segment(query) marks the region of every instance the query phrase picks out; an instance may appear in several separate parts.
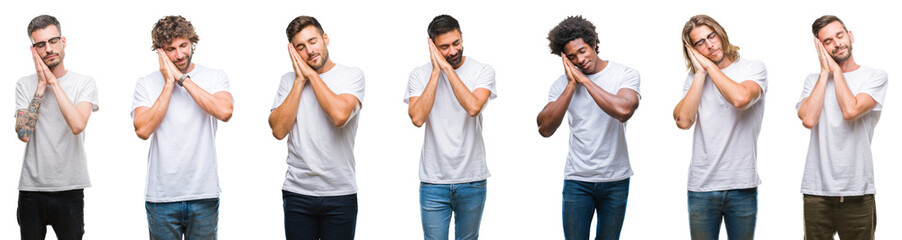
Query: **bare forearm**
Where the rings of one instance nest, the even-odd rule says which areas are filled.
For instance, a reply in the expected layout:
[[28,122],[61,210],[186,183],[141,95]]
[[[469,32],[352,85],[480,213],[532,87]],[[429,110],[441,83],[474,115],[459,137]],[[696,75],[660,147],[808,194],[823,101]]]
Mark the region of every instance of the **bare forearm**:
[[279,140],[283,139],[289,132],[296,121],[300,97],[306,81],[296,81],[285,100],[275,109],[270,113],[269,122],[274,137]]
[[[606,113],[610,116],[622,122],[627,121],[633,115],[634,111],[638,106],[638,99],[633,94],[629,94],[629,96],[620,96],[619,90],[616,95],[606,91],[593,82],[589,81],[583,84],[598,106]],[[621,90],[630,91],[632,90],[621,89]]]
[[546,137],[552,136],[560,126],[574,94],[576,86],[575,82],[574,82],[567,85],[567,86],[558,99],[546,105],[544,109],[538,114],[537,119],[538,130],[541,136]]
[[460,79],[458,75],[452,70],[444,70],[448,79],[453,92],[460,105],[464,108],[471,117],[477,116],[481,111],[485,103],[485,100],[480,100],[471,90],[466,87]]
[[[51,85],[51,89],[56,97],[59,107],[64,119],[74,135],[80,134],[86,127],[89,116],[85,116],[84,114],[79,112],[76,106],[71,102],[66,94],[63,90],[58,84],[53,84],[55,85]],[[89,109],[87,114],[91,114]]]
[[344,98],[340,94],[335,94],[322,80],[318,75],[313,76],[309,76],[311,86],[318,103],[325,113],[332,119],[333,123],[336,127],[344,126],[350,118],[358,103],[349,99],[346,94]]
[[800,104],[798,113],[799,117],[802,121],[803,126],[810,129],[818,123],[823,107],[828,73],[821,73],[811,92],[808,97],[804,98]]
[[850,90],[847,83],[844,78],[843,73],[839,69],[833,72],[834,86],[838,104],[842,112],[844,119],[849,120],[855,120],[868,111],[869,111],[872,106],[867,106],[856,97]]
[[426,87],[419,97],[413,97],[409,104],[408,112],[412,122],[415,126],[420,127],[424,124],[433,107],[436,94],[437,86],[438,73],[433,73]]
[[686,95],[677,105],[674,110],[674,119],[677,125],[681,129],[689,129],[694,123],[696,119],[705,77],[706,76],[697,74]]
[[18,137],[21,141],[26,142],[30,141],[31,137],[33,136],[39,112],[42,102],[42,90],[40,95],[36,93],[29,106],[27,110],[21,110],[17,111],[16,120],[16,127],[15,127]]
[[212,94],[206,91],[189,79],[188,79],[183,82],[183,86],[198,106],[206,112],[217,119],[224,122],[228,121],[232,117],[233,105],[232,100],[230,96],[217,96],[216,94]]
[[740,83],[735,82],[724,74],[718,69],[713,69],[708,71],[710,77],[715,86],[727,102],[737,108],[744,109],[756,99],[760,93],[760,90],[756,89],[750,89]]
[[160,95],[155,102],[150,108],[141,108],[135,109],[134,120],[134,125],[136,133],[140,138],[146,140],[157,128],[161,123],[167,112],[171,97],[171,94],[174,87],[174,83],[166,83]]

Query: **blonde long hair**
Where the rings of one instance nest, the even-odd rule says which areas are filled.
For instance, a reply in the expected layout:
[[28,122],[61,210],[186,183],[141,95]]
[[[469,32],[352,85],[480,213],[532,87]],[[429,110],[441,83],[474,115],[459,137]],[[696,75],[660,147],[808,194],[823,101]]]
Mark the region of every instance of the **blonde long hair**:
[[[682,33],[682,40],[684,44],[688,44],[690,47],[694,47],[689,36],[690,32],[697,27],[706,26],[712,29],[720,38],[722,45],[724,56],[733,61],[739,58],[739,47],[731,44],[729,41],[728,35],[721,25],[715,20],[709,16],[702,14],[691,17],[685,24]],[[695,70],[689,57],[689,53],[685,47],[683,47],[684,58],[686,62],[688,70],[694,74]]]

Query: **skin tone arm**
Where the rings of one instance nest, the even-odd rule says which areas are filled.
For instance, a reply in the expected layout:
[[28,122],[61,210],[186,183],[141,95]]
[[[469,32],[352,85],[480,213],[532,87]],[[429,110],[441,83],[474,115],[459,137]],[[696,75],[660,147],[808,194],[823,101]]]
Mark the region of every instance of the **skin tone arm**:
[[673,116],[678,128],[686,130],[690,128],[694,123],[697,117],[697,113],[702,91],[704,87],[706,76],[707,78],[707,72],[693,57],[689,57],[696,71],[694,75],[693,81],[688,91],[685,96],[676,106],[673,113]]
[[686,47],[689,51],[690,58],[695,66],[696,63],[705,69],[715,86],[727,102],[739,109],[745,109],[751,106],[760,95],[762,91],[761,87],[753,81],[748,80],[737,83],[725,75],[720,69],[718,65],[714,63],[706,57],[702,56],[696,49],[691,47],[687,43]]
[[288,47],[289,53],[295,73],[295,79],[291,89],[285,100],[276,108],[270,113],[269,122],[274,137],[279,140],[283,139],[289,132],[296,120],[300,97],[304,87],[308,81],[304,76],[298,62],[295,57],[296,52],[292,45],[289,42]]
[[134,110],[134,123],[135,131],[139,138],[147,140],[160,124],[168,111],[168,107],[171,97],[172,92],[175,86],[175,80],[172,74],[170,73],[171,69],[167,64],[167,61],[170,65],[171,63],[161,49],[157,49],[157,53],[160,66],[160,70],[165,82],[161,94],[150,108],[146,107],[139,107]]
[[802,100],[799,109],[799,117],[803,122],[803,126],[810,129],[818,123],[823,106],[824,97],[828,76],[832,73],[837,101],[845,120],[850,121],[856,120],[872,109],[877,103],[871,96],[865,93],[860,93],[856,95],[852,94],[844,77],[842,68],[836,63],[834,59],[827,54],[822,42],[815,38],[815,46],[817,50],[821,67],[821,71],[816,84],[810,95]]
[[577,81],[571,75],[570,70],[567,64],[570,61],[562,54],[563,63],[568,79],[567,85],[562,93],[555,101],[548,103],[542,111],[537,115],[537,122],[540,135],[547,138],[553,135],[561,124],[567,110],[578,85]]
[[491,92],[487,89],[483,88],[478,88],[471,92],[460,79],[456,73],[454,67],[446,61],[431,39],[428,42],[430,47],[431,55],[433,62],[437,62],[442,72],[444,72],[448,79],[453,92],[460,105],[466,110],[470,117],[474,117],[478,116],[490,96]]
[[569,79],[573,79],[581,85],[586,87],[587,91],[601,109],[610,116],[622,122],[626,122],[633,114],[639,103],[638,94],[635,90],[629,89],[619,89],[616,95],[607,92],[593,82],[582,73],[579,68],[572,64],[563,53],[561,55],[564,62],[565,71]]
[[354,110],[361,104],[356,96],[347,93],[339,94],[332,92],[320,77],[318,72],[310,67],[297,52],[295,48],[292,47],[289,52],[296,72],[300,72],[310,85],[318,102],[322,109],[332,120],[334,125],[339,128],[345,126]]
[[[183,86],[198,106],[212,116],[221,121],[226,122],[231,118],[233,110],[233,98],[229,92],[223,91],[211,94],[203,89],[191,80],[190,76],[183,81]],[[179,79],[182,77],[183,73],[179,71],[175,64],[171,62],[167,55],[165,53],[161,55],[165,62],[163,63],[168,70],[167,71],[173,79]]]
[[427,41],[429,45],[430,58],[432,65],[432,71],[428,82],[422,94],[419,96],[410,97],[409,101],[408,112],[412,122],[417,127],[421,127],[425,122],[428,115],[431,111],[433,107],[436,94],[437,85],[442,69],[438,61],[444,61],[444,59],[437,59],[435,51],[433,50],[434,44],[431,39],[427,38]]

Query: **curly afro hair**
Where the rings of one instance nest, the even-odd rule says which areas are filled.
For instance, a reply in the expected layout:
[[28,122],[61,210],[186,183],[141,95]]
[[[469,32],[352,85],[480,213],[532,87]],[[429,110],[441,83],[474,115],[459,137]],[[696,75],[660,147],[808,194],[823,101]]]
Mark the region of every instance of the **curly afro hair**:
[[575,39],[581,39],[588,44],[593,45],[596,53],[599,53],[598,43],[599,45],[598,35],[593,24],[580,15],[567,17],[549,32],[548,37],[551,54],[557,55],[563,52],[566,44]]

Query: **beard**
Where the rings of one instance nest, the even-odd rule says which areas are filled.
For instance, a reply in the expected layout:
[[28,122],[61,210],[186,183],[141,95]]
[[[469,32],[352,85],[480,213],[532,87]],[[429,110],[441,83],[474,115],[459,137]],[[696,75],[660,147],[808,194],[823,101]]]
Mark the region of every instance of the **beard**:
[[52,55],[56,55],[57,56],[55,60],[49,60],[51,61],[45,60],[44,62],[47,67],[52,70],[58,66],[62,63],[62,55],[58,53],[49,53],[44,56],[44,59]]
[[[851,57],[852,47],[851,45],[846,45],[845,47],[841,48],[836,48],[831,55],[835,62],[840,63],[841,63],[847,60]],[[843,49],[847,49],[844,55],[837,55],[838,50],[839,51]]]
[[321,53],[317,53],[311,56],[310,58],[317,56],[321,56],[319,60],[321,61],[318,64],[316,61],[312,62],[307,62],[308,65],[314,70],[318,70],[323,67],[329,58],[329,54],[328,51],[324,51]]
[[455,66],[456,66],[462,62],[463,58],[462,59],[463,52],[463,48],[461,48],[461,50],[455,55],[445,57],[445,59],[450,65]]
[[187,57],[186,55],[187,60],[184,66],[180,66],[179,67],[178,62],[183,59],[179,59],[172,61],[178,70],[184,73],[186,71],[190,68],[193,56],[194,51],[193,48],[191,52]]

